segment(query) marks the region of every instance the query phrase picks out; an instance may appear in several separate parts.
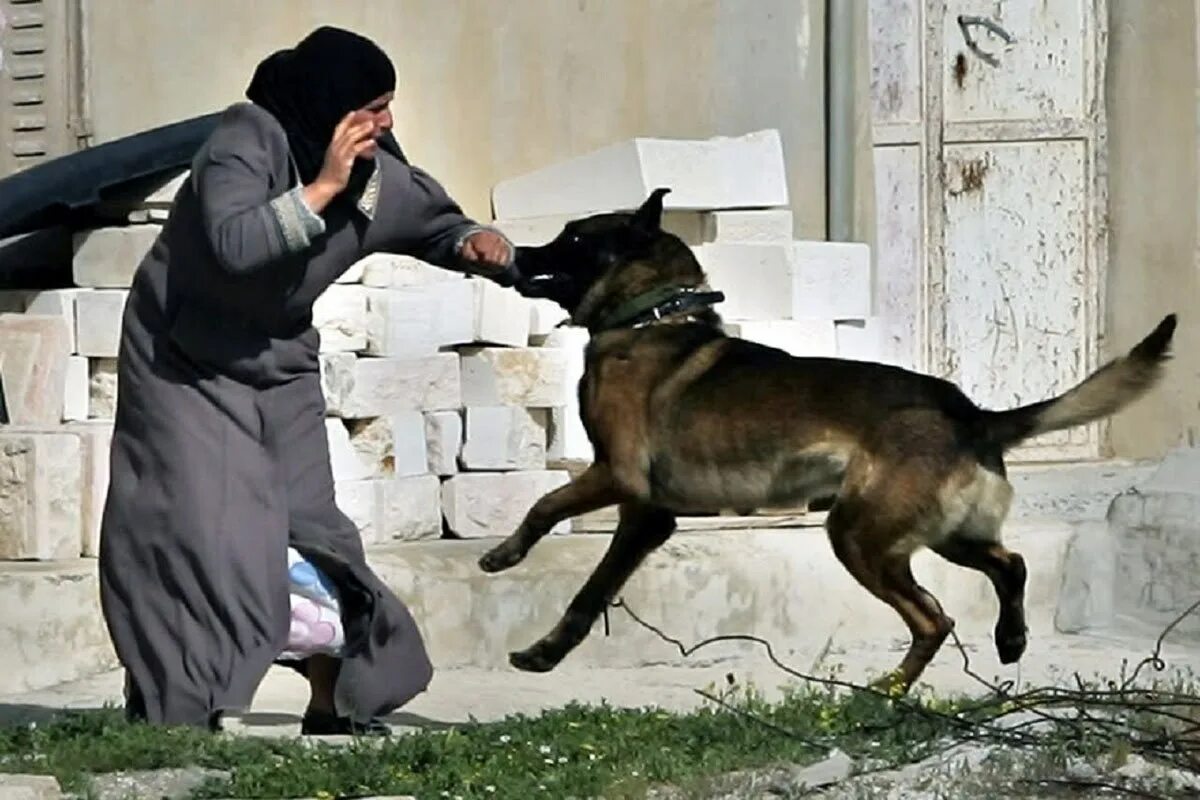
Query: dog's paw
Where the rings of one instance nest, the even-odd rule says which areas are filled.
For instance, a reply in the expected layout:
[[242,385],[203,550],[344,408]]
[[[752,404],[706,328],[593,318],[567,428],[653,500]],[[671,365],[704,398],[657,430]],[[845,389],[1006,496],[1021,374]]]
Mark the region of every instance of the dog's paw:
[[902,671],[898,669],[885,674],[869,684],[868,688],[893,698],[903,697],[909,693],[910,683],[905,677]]
[[997,626],[995,633],[995,644],[1000,662],[1005,665],[1016,663],[1024,654],[1027,644],[1027,634],[1024,627],[1007,627]]
[[478,562],[479,567],[486,573],[496,573],[510,568],[520,563],[525,555],[514,548],[507,546],[507,543],[502,543],[481,556]]
[[510,653],[509,660],[512,666],[525,672],[544,673],[553,670],[562,658],[543,642],[539,642],[524,650]]

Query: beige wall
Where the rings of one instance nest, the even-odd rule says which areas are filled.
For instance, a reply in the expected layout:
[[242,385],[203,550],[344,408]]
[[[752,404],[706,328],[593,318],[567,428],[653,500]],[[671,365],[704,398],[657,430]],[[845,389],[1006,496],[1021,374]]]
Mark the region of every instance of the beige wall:
[[1134,344],[1169,310],[1181,314],[1171,375],[1161,389],[1112,421],[1112,443],[1116,456],[1155,457],[1180,440],[1200,441],[1200,268],[1197,237],[1200,195],[1198,172],[1200,109],[1198,105],[1197,16],[1195,0],[1110,0],[1110,27],[1106,100],[1109,114],[1110,224],[1110,255],[1107,294],[1107,348],[1111,356]]
[[399,81],[396,104],[398,136],[413,160],[438,176],[473,216],[490,219],[490,187],[500,179],[633,135],[699,137],[776,127],[782,134],[798,234],[822,239],[824,232],[823,0],[343,0],[324,2],[313,0],[89,0],[90,98],[97,142],[239,101],[256,62],[273,49],[290,45],[318,23],[340,24],[371,36],[389,52],[397,66]]

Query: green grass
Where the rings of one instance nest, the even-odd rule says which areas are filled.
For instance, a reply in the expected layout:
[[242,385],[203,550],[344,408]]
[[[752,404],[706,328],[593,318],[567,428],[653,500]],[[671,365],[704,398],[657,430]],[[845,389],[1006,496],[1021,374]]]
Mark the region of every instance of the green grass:
[[479,723],[340,746],[292,739],[262,739],[128,724],[116,709],[66,714],[40,725],[0,729],[0,771],[54,774],[67,789],[80,790],[87,774],[196,765],[229,771],[231,780],[207,785],[196,797],[351,797],[378,794],[413,794],[420,798],[640,797],[651,784],[695,785],[709,775],[779,763],[805,763],[824,757],[832,744],[854,753],[902,761],[920,756],[913,744],[933,742],[952,731],[950,722],[902,711],[883,698],[860,695],[840,696],[817,690],[794,691],[778,703],[766,703],[750,689],[724,699],[734,710],[714,706],[686,714],[575,705],[534,717],[516,716],[494,723]]

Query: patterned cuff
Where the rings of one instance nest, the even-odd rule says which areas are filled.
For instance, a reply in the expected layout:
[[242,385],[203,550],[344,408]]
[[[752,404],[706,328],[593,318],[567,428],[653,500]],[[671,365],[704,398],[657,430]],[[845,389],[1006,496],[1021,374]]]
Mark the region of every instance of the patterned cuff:
[[325,221],[310,208],[304,199],[301,185],[271,201],[270,206],[280,227],[288,252],[298,252],[308,247],[314,238],[325,232]]
[[489,231],[494,233],[501,237],[507,245],[509,254],[507,259],[510,264],[515,258],[515,249],[511,240],[499,230],[491,226],[475,224],[466,229],[457,239],[454,246],[454,254],[459,255],[463,246],[468,238],[476,233],[483,231]]

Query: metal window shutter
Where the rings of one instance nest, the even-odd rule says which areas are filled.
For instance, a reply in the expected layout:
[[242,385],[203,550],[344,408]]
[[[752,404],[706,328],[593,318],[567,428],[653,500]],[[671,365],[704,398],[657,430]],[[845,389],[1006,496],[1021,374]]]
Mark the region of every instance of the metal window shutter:
[[76,140],[70,125],[71,85],[70,52],[68,26],[69,0],[0,0],[0,7],[8,23],[0,35],[3,58],[0,75],[0,177],[75,150]]

